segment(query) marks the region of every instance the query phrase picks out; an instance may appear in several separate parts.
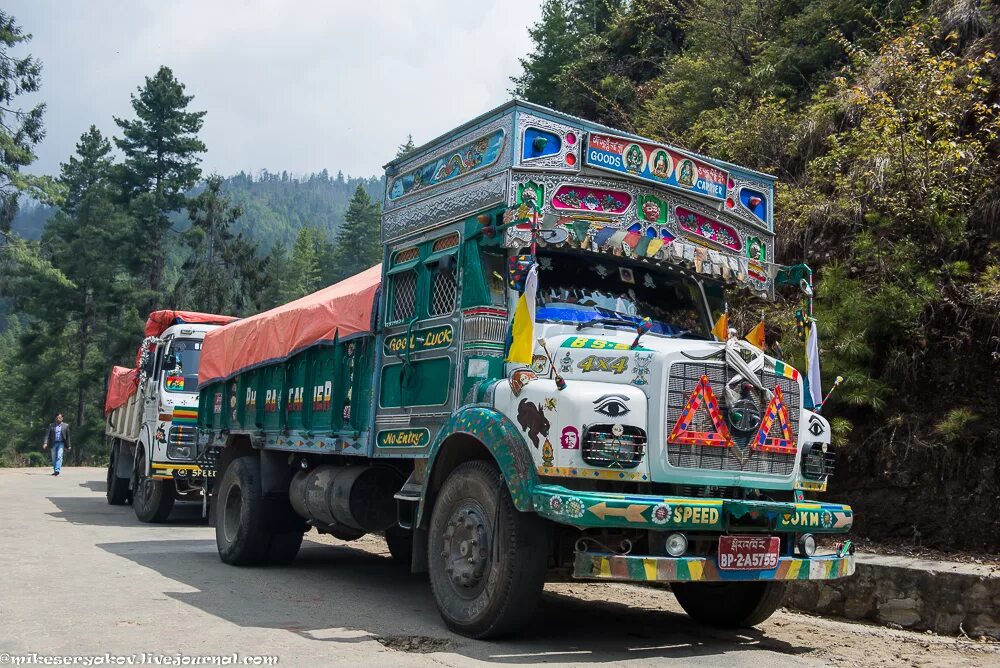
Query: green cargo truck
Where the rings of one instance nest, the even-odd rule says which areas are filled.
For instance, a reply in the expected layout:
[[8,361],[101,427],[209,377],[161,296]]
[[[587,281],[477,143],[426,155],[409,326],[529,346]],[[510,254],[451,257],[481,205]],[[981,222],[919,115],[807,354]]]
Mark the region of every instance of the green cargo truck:
[[780,605],[786,586],[798,581],[845,577],[855,570],[848,540],[826,555],[816,551],[817,535],[847,533],[854,519],[850,506],[805,498],[824,491],[834,463],[829,427],[813,390],[794,368],[722,330],[722,341],[711,335],[730,290],[747,289],[764,300],[773,296],[776,281],[795,274],[774,265],[773,177],[515,100],[388,164],[381,230],[383,264],[295,302],[208,333],[199,370],[199,448],[213,451],[218,470],[211,503],[220,557],[233,565],[281,564],[294,559],[306,531],[315,529],[345,540],[381,532],[395,558],[428,575],[439,610],[449,628],[472,637],[499,637],[527,621],[546,580],[567,579],[668,582],[686,612],[705,623],[732,627],[759,624]]

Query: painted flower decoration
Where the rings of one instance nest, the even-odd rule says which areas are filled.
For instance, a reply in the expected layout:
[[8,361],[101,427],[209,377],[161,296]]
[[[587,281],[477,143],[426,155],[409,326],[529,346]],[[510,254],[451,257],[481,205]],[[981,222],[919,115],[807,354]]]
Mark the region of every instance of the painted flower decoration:
[[833,515],[828,511],[823,511],[820,518],[821,524],[824,528],[831,528],[833,525]]
[[579,498],[573,497],[566,500],[564,506],[565,510],[564,511],[567,516],[573,518],[579,518],[583,516],[585,510],[583,502]]
[[558,514],[562,514],[564,507],[563,501],[561,497],[557,496],[552,496],[549,501],[550,510],[554,513]]
[[660,525],[666,524],[669,520],[671,515],[672,509],[670,505],[665,503],[660,503],[653,507],[651,518],[654,523]]

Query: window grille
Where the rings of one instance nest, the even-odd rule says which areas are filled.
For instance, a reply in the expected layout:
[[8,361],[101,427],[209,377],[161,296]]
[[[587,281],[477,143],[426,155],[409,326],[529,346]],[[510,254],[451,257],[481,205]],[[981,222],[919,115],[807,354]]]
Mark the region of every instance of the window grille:
[[456,247],[459,245],[459,235],[456,233],[447,235],[436,240],[433,245],[433,252],[441,251]]
[[414,247],[412,248],[404,249],[396,252],[394,256],[394,264],[399,264],[418,258],[418,249]]
[[433,273],[430,309],[430,315],[434,316],[450,314],[454,310],[457,296],[457,283],[454,270],[444,270],[439,267]]
[[414,269],[393,275],[392,302],[392,312],[391,321],[395,323],[411,320],[416,313],[416,293],[417,277]]

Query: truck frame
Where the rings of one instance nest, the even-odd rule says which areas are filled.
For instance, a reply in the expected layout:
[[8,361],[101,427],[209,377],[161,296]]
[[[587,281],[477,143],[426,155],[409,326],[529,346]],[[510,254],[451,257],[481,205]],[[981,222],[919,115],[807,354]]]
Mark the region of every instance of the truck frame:
[[[748,289],[765,299],[774,293],[773,177],[520,101],[511,101],[386,165],[381,265],[306,298],[207,334],[199,376],[199,445],[219,462],[211,509],[221,560],[236,565],[281,564],[295,559],[305,532],[313,528],[347,541],[381,531],[394,558],[429,576],[441,617],[451,629],[471,637],[502,637],[527,621],[546,580],[570,579],[669,582],[684,610],[703,623],[732,627],[759,624],[779,606],[788,582],[846,577],[855,571],[848,540],[830,554],[817,553],[816,536],[848,532],[854,518],[850,506],[805,498],[826,489],[834,460],[829,423],[808,400],[799,371],[733,336],[717,342],[709,333],[730,289]],[[508,362],[515,342],[525,343],[523,314],[531,312],[529,358]]]

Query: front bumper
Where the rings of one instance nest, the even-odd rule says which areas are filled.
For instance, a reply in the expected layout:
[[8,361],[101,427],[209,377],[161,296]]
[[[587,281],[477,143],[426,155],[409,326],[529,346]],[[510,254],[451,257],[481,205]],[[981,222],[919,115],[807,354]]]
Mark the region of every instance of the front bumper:
[[151,478],[161,480],[179,479],[184,480],[208,478],[215,476],[215,469],[202,467],[196,464],[168,463],[153,463],[151,466]]
[[850,576],[855,572],[854,556],[822,555],[809,558],[780,557],[777,568],[766,570],[720,570],[714,557],[682,557],[678,558],[620,555],[606,553],[576,552],[574,564],[573,577],[579,579],[608,580],[644,582],[694,582],[830,580]]
[[558,485],[542,484],[532,488],[532,504],[535,512],[553,521],[581,528],[629,528],[659,530],[686,530],[752,533],[846,533],[853,525],[853,511],[849,505],[815,502],[782,502],[620,494],[571,490]]

